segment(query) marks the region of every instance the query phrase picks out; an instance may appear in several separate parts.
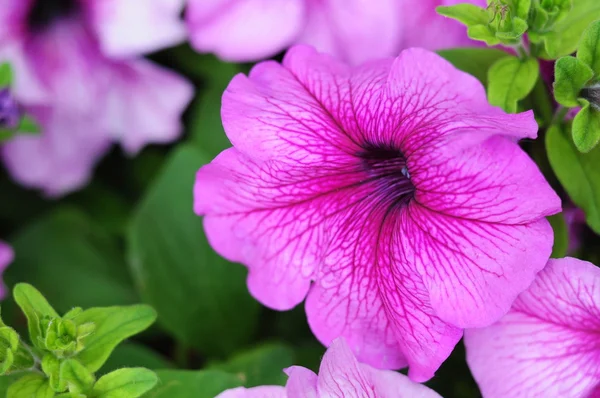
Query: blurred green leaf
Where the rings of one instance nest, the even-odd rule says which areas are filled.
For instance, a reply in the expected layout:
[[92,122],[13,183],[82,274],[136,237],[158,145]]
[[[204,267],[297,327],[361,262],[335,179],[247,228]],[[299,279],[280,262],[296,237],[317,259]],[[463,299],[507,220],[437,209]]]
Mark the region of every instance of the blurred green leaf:
[[245,281],[245,268],[239,265],[231,264],[216,254],[209,246],[203,231],[202,220],[193,213],[192,189],[196,171],[209,160],[202,152],[190,146],[183,146],[173,153],[162,172],[142,202],[134,217],[129,235],[129,258],[141,295],[159,312],[159,322],[180,341],[209,355],[223,356],[232,352],[252,339],[258,320],[259,304],[248,295]]
[[562,105],[568,107],[577,107],[581,105],[578,100],[581,91],[584,86],[593,76],[592,70],[583,62],[579,59],[569,56],[559,59],[555,64],[555,81],[553,85],[554,89],[554,95],[557,102]]
[[10,386],[11,385],[20,378],[24,376],[24,373],[14,373],[16,374],[4,375],[0,376],[0,397],[6,397],[7,395],[7,391]]
[[99,371],[100,374],[104,374],[117,369],[127,367],[142,367],[150,369],[163,369],[174,368],[173,364],[159,354],[144,345],[132,342],[125,342],[118,346],[117,346],[105,363]]
[[128,274],[127,266],[114,240],[98,228],[82,213],[71,208],[63,208],[43,216],[20,230],[11,240],[16,256],[15,260],[6,273],[5,279],[10,283],[25,281],[37,286],[60,312],[66,312],[74,306],[90,307],[132,303],[136,301],[136,295]]
[[488,69],[500,59],[506,57],[506,52],[497,49],[487,48],[453,48],[455,49],[439,50],[437,53],[451,63],[457,68],[472,75],[482,82],[486,87],[488,83]]
[[493,30],[489,26],[479,25],[475,25],[467,28],[467,33],[468,37],[474,40],[480,41],[484,41],[488,46],[495,46],[500,44],[501,40],[497,36]]
[[100,398],[136,398],[151,390],[157,383],[158,379],[156,374],[148,369],[140,368],[124,368],[112,372],[100,378],[93,387],[93,397]]
[[220,370],[237,375],[243,379],[245,387],[251,387],[263,385],[285,385],[287,377],[282,370],[295,364],[294,357],[294,351],[289,347],[280,343],[269,343],[244,352],[236,354],[234,357],[225,362],[212,364],[209,368]]
[[583,34],[577,53],[577,58],[591,68],[595,76],[600,76],[600,21],[596,21],[589,26]]
[[43,375],[37,374],[29,374],[20,378],[9,387],[6,396],[8,398],[52,398],[55,394],[50,385],[48,380]]
[[539,75],[539,66],[537,60],[533,58],[520,59],[513,56],[508,56],[499,60],[489,69],[488,76],[489,83],[488,88],[488,100],[493,105],[502,107],[507,113],[515,113],[517,110],[517,104],[519,100],[523,99],[533,90]]
[[14,77],[13,69],[12,68],[10,64],[5,62],[0,64],[0,89],[11,85],[13,81]]
[[580,102],[584,104],[581,110],[578,112],[573,121],[572,128],[572,134],[574,143],[578,150],[585,153],[590,151],[597,145],[600,140],[600,112],[592,107],[590,103],[586,100],[581,99]]
[[86,366],[91,372],[95,372],[100,369],[116,346],[124,340],[148,328],[156,319],[156,313],[152,307],[145,305],[134,305],[121,307],[91,308],[84,311],[75,318],[78,324],[94,323],[95,327],[94,333],[83,339],[85,349],[76,356],[76,359]]
[[576,51],[583,33],[590,23],[600,18],[600,2],[597,0],[573,0],[572,10],[565,14],[566,16],[555,25],[550,32],[543,36],[546,48],[546,52],[541,54],[542,58],[551,60],[572,54]]
[[17,131],[20,133],[32,134],[36,134],[40,133],[40,128],[36,121],[30,116],[28,115],[24,115],[21,119],[17,128]]
[[453,6],[440,6],[436,7],[436,12],[441,15],[457,20],[468,27],[476,25],[487,25],[489,21],[489,17],[487,11],[483,8],[471,4],[463,3],[452,5]]
[[567,254],[569,243],[569,238],[567,225],[564,218],[563,213],[560,213],[555,215],[548,217],[548,219],[553,229],[554,233],[554,243],[551,256],[553,258],[564,258]]
[[546,134],[546,147],[550,163],[558,179],[575,205],[584,210],[587,223],[596,233],[600,233],[600,171],[598,167],[600,160],[600,146],[587,153],[579,152],[565,130],[553,125]]
[[156,372],[159,379],[158,386],[145,395],[144,398],[213,398],[220,393],[228,389],[243,386],[242,382],[239,377],[220,371],[212,370],[196,371],[160,370]]
[[232,146],[225,133],[221,120],[220,110],[221,108],[221,99],[224,88],[216,87],[209,87],[203,91],[190,107],[190,118],[188,126],[191,141],[212,158],[219,154],[223,150]]

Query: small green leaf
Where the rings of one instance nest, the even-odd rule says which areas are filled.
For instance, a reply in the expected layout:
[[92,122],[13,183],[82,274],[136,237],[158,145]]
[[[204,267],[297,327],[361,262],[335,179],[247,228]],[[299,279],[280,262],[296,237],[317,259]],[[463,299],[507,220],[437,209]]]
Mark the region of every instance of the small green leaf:
[[196,371],[172,370],[160,370],[156,372],[159,379],[157,387],[145,395],[144,398],[213,398],[220,393],[228,389],[244,386],[240,378],[224,372],[214,370]]
[[580,60],[571,56],[567,56],[559,59],[555,64],[555,72],[554,95],[557,102],[562,105],[571,108],[581,106],[578,100],[581,91],[589,80],[593,77],[593,72],[587,65]]
[[600,140],[600,112],[592,107],[587,100],[581,99],[580,102],[584,104],[581,110],[578,112],[573,121],[572,130],[573,138],[575,145],[579,151],[586,153],[593,149],[597,145]]
[[15,330],[6,326],[2,326],[4,327],[0,327],[0,374],[6,374],[13,366],[15,358],[15,352],[17,351],[19,344],[19,336]]
[[74,359],[68,359],[61,363],[60,368],[60,378],[63,384],[64,382],[71,393],[81,393],[86,394],[94,386],[95,378],[87,368],[78,361]]
[[123,368],[110,373],[100,378],[93,387],[93,396],[97,398],[136,398],[151,390],[158,383],[158,378],[156,374],[148,369],[140,368]]
[[583,36],[577,52],[577,58],[590,67],[596,77],[600,76],[600,21],[596,21],[589,26],[583,34]]
[[51,398],[55,396],[55,394],[48,381],[43,375],[37,374],[29,374],[19,379],[11,385],[8,389],[6,397],[9,398]]
[[493,64],[498,60],[507,56],[505,51],[492,48],[452,48],[454,49],[439,50],[437,53],[451,63],[455,67],[476,77],[486,87],[488,83],[488,71]]
[[49,379],[49,384],[55,392],[62,392],[66,391],[67,387],[65,381],[61,379],[60,369],[61,365],[60,361],[57,357],[50,353],[47,353],[42,359],[41,367],[43,371]]
[[92,372],[96,372],[105,362],[116,346],[124,340],[148,328],[156,319],[156,313],[152,307],[145,305],[133,305],[133,306],[97,308],[93,308],[83,311],[77,318],[77,324],[94,323],[96,328],[94,333],[83,339],[84,350],[75,357]]
[[294,365],[294,351],[289,347],[282,344],[270,343],[236,355],[228,361],[211,365],[209,369],[215,369],[225,371],[232,374],[243,375],[244,382],[245,387],[251,387],[263,385],[284,385],[288,378],[282,370],[288,367]]
[[512,56],[508,56],[497,61],[490,69],[488,75],[489,82],[488,91],[488,100],[493,105],[502,107],[507,113],[515,113],[517,110],[517,102],[527,96],[532,90],[535,85],[539,75],[539,68],[537,60],[533,58],[520,59]]
[[13,293],[15,300],[26,316],[28,323],[28,328],[32,344],[39,348],[44,348],[42,341],[42,329],[40,323],[43,317],[58,318],[60,317],[39,291],[29,284],[23,283],[19,283],[14,288]]
[[564,218],[563,213],[559,213],[552,216],[548,217],[548,221],[549,221],[552,227],[554,234],[554,242],[552,251],[551,258],[564,258],[567,254],[569,243],[569,238],[567,225]]
[[530,0],[511,0],[509,3],[515,15],[519,18],[526,21],[528,18],[531,7],[532,1]]
[[467,28],[467,33],[468,37],[474,40],[480,41],[484,41],[488,46],[494,46],[500,44],[501,40],[497,37],[495,32],[491,30],[488,26],[484,25],[475,25]]
[[600,159],[600,145],[588,153],[582,153],[577,150],[572,140],[567,133],[557,126],[553,126],[547,131],[545,143],[549,161],[558,179],[575,205],[584,210],[587,223],[596,233],[600,233],[600,175],[598,167],[598,159]]
[[32,134],[36,134],[40,133],[40,128],[36,121],[30,116],[28,115],[24,115],[21,119],[17,128],[17,131],[20,133]]
[[511,19],[510,24],[510,29],[495,32],[496,37],[500,39],[507,44],[511,44],[518,41],[523,34],[527,31],[528,27],[527,22],[524,20],[516,17]]
[[436,12],[441,15],[454,19],[469,27],[476,25],[487,25],[489,21],[489,17],[487,11],[483,8],[470,4],[463,3],[450,6],[440,6],[436,7]]
[[0,65],[0,89],[11,85],[12,83],[14,78],[14,74],[11,65],[7,63],[3,63],[1,64]]

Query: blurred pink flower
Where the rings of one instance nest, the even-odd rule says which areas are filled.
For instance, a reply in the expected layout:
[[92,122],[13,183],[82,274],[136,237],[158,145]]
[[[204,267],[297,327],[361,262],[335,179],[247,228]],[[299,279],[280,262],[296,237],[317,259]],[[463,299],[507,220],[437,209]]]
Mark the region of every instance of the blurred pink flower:
[[255,387],[248,389],[242,387],[226,391],[215,398],[326,398],[330,397],[353,398],[440,398],[437,393],[425,386],[413,382],[407,377],[399,373],[391,371],[379,370],[358,362],[343,339],[335,339],[323,357],[318,375],[303,367],[295,366],[285,370],[289,377],[286,387],[272,386]]
[[389,56],[396,56],[401,49],[415,46],[433,49],[471,45],[475,43],[467,38],[466,28],[457,22],[438,15],[435,11],[435,6],[469,2],[486,7],[484,0],[287,0],[190,0],[186,15],[192,44],[200,52],[215,52],[221,58],[232,61],[252,61],[272,56],[295,43],[311,44],[320,51],[332,54],[352,64],[358,64],[364,61]]
[[150,142],[168,142],[177,138],[181,131],[180,116],[193,95],[192,85],[176,74],[139,57],[142,53],[159,49],[185,40],[185,26],[179,18],[184,0],[0,0],[0,60],[11,62],[16,72],[14,91],[16,98],[42,125],[42,136],[21,136],[4,145],[3,158],[12,175],[24,185],[43,189],[48,195],[59,195],[78,188],[85,184],[95,163],[108,149],[112,141],[119,141],[128,153],[134,153]]
[[467,362],[485,398],[505,397],[549,397],[594,398],[600,395],[600,269],[591,263],[571,258],[550,261],[528,290],[521,294],[514,303],[509,313],[497,323],[484,329],[465,330],[465,343],[467,350]]
[[[8,266],[13,260],[14,254],[10,246],[1,241],[0,242],[0,276]],[[3,299],[6,295],[6,288],[0,280],[0,299]]]
[[194,194],[196,213],[205,216],[204,223],[209,242],[222,256],[249,267],[248,285],[251,293],[264,304],[279,311],[293,308],[307,296],[306,309],[309,323],[316,336],[326,345],[342,335],[361,361],[379,368],[399,368],[410,365],[409,375],[415,382],[430,379],[461,337],[463,328],[489,325],[504,315],[517,295],[527,288],[549,257],[553,242],[553,231],[544,217],[560,211],[560,200],[530,158],[515,143],[521,138],[535,138],[538,130],[532,111],[511,116],[488,104],[484,88],[475,78],[458,70],[436,54],[420,49],[404,50],[397,59],[384,59],[351,68],[304,45],[291,48],[281,65],[271,60],[256,65],[248,77],[240,74],[233,79],[223,96],[222,118],[226,133],[234,145],[198,171]]

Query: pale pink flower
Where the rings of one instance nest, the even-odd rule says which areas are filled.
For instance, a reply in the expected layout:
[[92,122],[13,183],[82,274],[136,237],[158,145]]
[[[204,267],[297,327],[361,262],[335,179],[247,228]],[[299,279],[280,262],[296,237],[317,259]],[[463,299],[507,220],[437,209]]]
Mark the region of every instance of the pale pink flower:
[[10,61],[15,71],[14,93],[16,98],[41,125],[42,136],[20,136],[3,146],[3,157],[11,174],[24,185],[43,189],[48,195],[59,195],[81,187],[89,179],[93,166],[114,141],[120,142],[128,153],[135,153],[148,142],[168,142],[177,138],[181,132],[180,116],[192,97],[193,91],[191,84],[173,72],[140,58],[141,54],[180,42],[185,39],[185,26],[179,17],[184,0],[0,0],[0,61]]
[[[397,55],[401,49],[413,46],[435,49],[471,45],[475,43],[467,38],[466,28],[454,20],[446,19],[435,12],[435,6],[457,4],[459,0],[234,0],[189,0],[186,18],[188,23],[191,43],[198,51],[215,53],[223,59],[234,61],[252,61],[272,56],[293,44],[302,43],[312,45],[320,51],[332,54],[353,64],[357,64],[367,60]],[[485,0],[463,1],[485,6]]]
[[505,314],[518,294],[527,288],[552,253],[553,231],[544,217],[560,211],[560,200],[530,158],[516,143],[521,138],[536,138],[537,125],[532,112],[510,115],[488,104],[484,88],[477,79],[458,70],[436,54],[420,49],[404,50],[397,59],[385,59],[351,68],[304,45],[291,48],[281,65],[271,60],[255,66],[249,76],[236,75],[223,95],[222,122],[233,147],[199,170],[194,191],[195,213],[205,215],[204,224],[209,241],[222,256],[249,267],[248,290],[262,303],[277,310],[291,309],[306,298],[307,319],[315,335],[326,345],[342,335],[361,361],[382,369],[410,366],[409,375],[415,382],[430,379],[461,337],[463,328],[489,325]]
[[[1,241],[0,242],[0,276],[12,261],[13,261],[14,255],[13,251],[10,246]],[[6,288],[4,284],[0,281],[0,299],[3,299],[6,295]]]
[[331,397],[348,398],[441,398],[437,393],[425,386],[413,382],[407,377],[397,372],[380,370],[358,362],[343,339],[335,339],[325,354],[321,363],[318,375],[306,368],[295,366],[284,370],[289,377],[285,387],[273,386],[264,386],[247,389],[242,387],[226,391],[215,398],[327,398]]
[[528,290],[522,293],[514,303],[509,313],[497,323],[486,328],[465,330],[465,343],[467,350],[467,362],[485,398],[503,397],[590,398],[600,397],[600,269],[591,263],[572,258],[549,261]]

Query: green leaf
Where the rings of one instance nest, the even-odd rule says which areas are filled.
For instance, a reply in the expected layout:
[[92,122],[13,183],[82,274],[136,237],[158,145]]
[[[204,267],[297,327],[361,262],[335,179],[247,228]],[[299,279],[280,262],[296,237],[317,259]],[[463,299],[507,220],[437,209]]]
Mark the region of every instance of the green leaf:
[[467,28],[467,33],[468,37],[474,40],[480,41],[484,41],[488,46],[494,46],[500,44],[501,40],[497,37],[495,32],[491,30],[488,26],[480,25],[475,25]]
[[450,6],[440,6],[436,7],[436,12],[441,15],[454,19],[469,27],[476,25],[487,25],[489,21],[489,17],[487,11],[483,8],[470,4],[463,3]]
[[236,355],[226,362],[213,364],[209,369],[215,369],[238,375],[245,381],[244,386],[251,387],[263,385],[286,385],[287,377],[282,370],[295,364],[293,350],[286,345],[274,343],[270,343]]
[[490,69],[488,73],[489,84],[488,87],[488,100],[493,105],[502,107],[507,113],[515,113],[517,110],[517,102],[525,97],[531,92],[535,85],[539,75],[539,66],[537,60],[533,58],[529,58],[522,60],[512,56],[508,56],[497,61]]
[[132,282],[127,271],[127,266],[115,240],[98,227],[84,214],[73,208],[61,208],[37,219],[20,230],[11,240],[16,256],[12,265],[5,274],[5,279],[9,284],[25,281],[39,287],[59,311],[65,312],[76,306],[89,307],[131,304],[137,301]]
[[526,21],[528,18],[531,7],[532,1],[530,0],[511,0],[509,3],[515,15],[519,18]]
[[19,379],[8,388],[6,396],[8,398],[52,398],[55,394],[50,385],[48,380],[43,375],[37,374],[29,374]]
[[93,396],[99,398],[136,398],[151,390],[157,383],[158,379],[156,374],[150,370],[142,368],[124,368],[112,372],[100,378],[93,387]]
[[43,348],[42,337],[42,329],[40,323],[43,317],[58,318],[59,316],[48,302],[37,289],[30,285],[25,283],[18,283],[13,290],[13,295],[15,300],[26,316],[28,323],[28,327],[31,343],[38,348]]
[[67,387],[66,383],[61,379],[60,370],[60,366],[61,364],[59,359],[51,353],[47,353],[43,358],[41,363],[41,367],[44,373],[49,379],[49,384],[55,392],[62,392],[66,391]]
[[551,126],[546,135],[546,148],[551,166],[558,179],[575,205],[584,210],[587,223],[596,233],[600,233],[600,174],[598,168],[600,157],[600,145],[588,153],[579,153],[567,132],[556,126]]
[[583,34],[583,36],[577,52],[577,58],[585,64],[590,67],[596,77],[600,76],[600,21],[596,21],[589,26]]
[[0,89],[4,88],[11,85],[14,79],[14,75],[13,70],[10,64],[8,63],[1,63],[0,66]]
[[231,144],[225,133],[221,120],[220,110],[221,108],[221,98],[225,87],[211,87],[202,91],[198,98],[194,101],[190,107],[190,120],[188,126],[191,141],[204,151],[208,155],[212,157],[217,155],[226,148],[231,147]]
[[116,346],[124,340],[148,328],[156,319],[156,313],[152,307],[145,305],[135,305],[122,307],[93,308],[86,310],[77,317],[77,324],[94,323],[96,327],[94,333],[83,339],[84,349],[75,357],[92,372],[96,372],[105,362]]
[[454,49],[439,50],[437,53],[451,63],[457,68],[472,75],[482,82],[486,87],[488,83],[488,71],[495,62],[502,58],[506,57],[506,52],[497,49],[489,48],[452,48]]
[[584,105],[574,118],[572,128],[572,132],[574,143],[578,150],[585,153],[590,151],[597,145],[600,140],[600,112],[592,107],[588,101],[581,99],[580,102],[584,104]]
[[527,22],[524,20],[516,17],[511,19],[510,24],[510,29],[505,30],[501,31],[497,31],[495,34],[497,38],[501,39],[503,43],[508,44],[517,43],[521,36],[527,31],[528,27]]
[[163,171],[142,202],[134,217],[129,235],[130,262],[140,290],[145,300],[157,309],[162,326],[187,346],[194,347],[209,355],[221,356],[232,352],[252,339],[258,320],[259,305],[249,295],[246,287],[244,267],[227,262],[211,249],[205,237],[201,219],[193,214],[192,188],[196,171],[209,160],[201,151],[189,146],[183,146],[171,155]]
[[36,134],[40,133],[40,128],[36,121],[30,116],[28,115],[24,115],[21,119],[17,128],[17,131],[20,133],[32,134]]
[[212,370],[198,371],[161,370],[156,372],[159,379],[158,387],[143,396],[146,398],[213,398],[220,393],[228,389],[243,386],[242,381],[234,375],[219,371]]
[[593,77],[593,72],[588,66],[579,59],[569,56],[559,59],[555,64],[555,81],[553,85],[554,89],[554,95],[557,102],[562,105],[568,107],[577,107],[581,105],[578,100],[581,91],[589,80]]
[[60,364],[60,378],[63,384],[65,383],[70,393],[85,393],[89,392],[94,384],[95,380],[94,376],[91,373],[85,366],[75,359],[67,359]]
[[163,369],[174,368],[173,364],[159,354],[143,345],[131,342],[125,342],[116,348],[101,369],[100,368],[99,373],[104,374],[117,369],[127,367],[143,367],[151,369]]
[[570,12],[568,12],[564,18],[553,27],[551,31],[543,36],[546,47],[546,53],[541,54],[542,58],[547,59],[556,59],[573,53],[576,51],[583,33],[590,23],[600,18],[600,2],[597,0],[573,0],[573,6]]
[[554,242],[552,251],[551,258],[562,258],[568,255],[567,254],[569,243],[569,238],[567,225],[564,218],[563,213],[560,213],[555,215],[548,217],[548,221],[549,221],[553,229],[554,235]]
[[[10,386],[16,381],[24,376],[24,375],[23,371],[18,373],[11,374],[7,375],[4,375],[0,376],[0,397],[5,397],[7,396],[7,392]],[[30,373],[24,373],[26,374],[34,374],[30,372]]]

